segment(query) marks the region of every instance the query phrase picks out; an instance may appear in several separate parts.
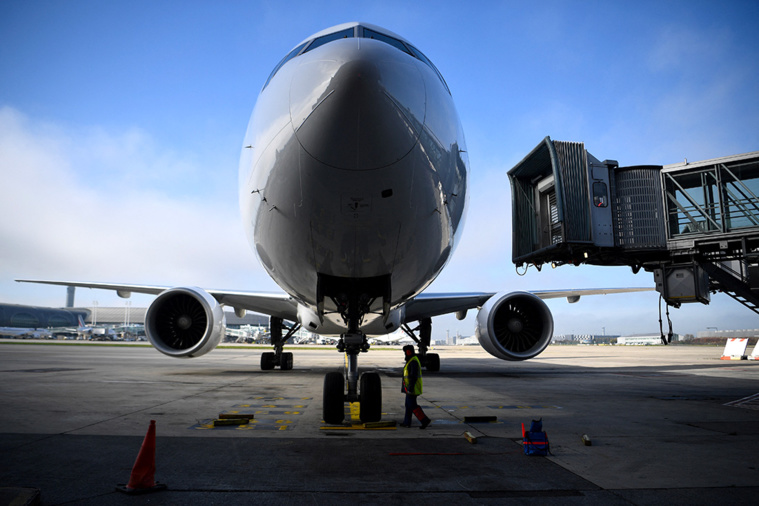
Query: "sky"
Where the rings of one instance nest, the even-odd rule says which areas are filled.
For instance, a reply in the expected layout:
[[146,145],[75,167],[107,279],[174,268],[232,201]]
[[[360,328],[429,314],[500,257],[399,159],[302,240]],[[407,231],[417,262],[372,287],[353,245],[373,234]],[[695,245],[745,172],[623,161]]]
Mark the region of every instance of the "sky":
[[[597,159],[617,159],[622,166],[696,161],[759,150],[759,4],[755,1],[706,2],[686,1],[469,2],[347,1],[129,1],[0,1],[0,302],[62,307],[65,288],[15,283],[17,278],[95,281],[279,292],[279,288],[266,274],[245,240],[238,209],[237,171],[243,136],[259,91],[274,66],[296,44],[317,31],[347,21],[364,21],[384,27],[411,41],[437,65],[451,89],[466,137],[470,164],[470,202],[465,228],[452,260],[428,292],[456,292],[653,286],[653,274],[624,267],[565,266],[518,275],[511,260],[511,204],[507,172],[544,138],[582,142]],[[574,305],[562,299],[547,301],[555,319],[555,333],[624,335],[659,332],[659,296],[655,293],[584,297]],[[675,333],[695,333],[703,330],[759,328],[755,314],[723,294],[714,294],[710,305],[692,304],[669,310]],[[447,315],[433,320],[433,339],[474,333],[474,310],[463,322]],[[124,306],[125,301],[110,292],[78,289],[77,306]],[[146,307],[153,298],[135,294],[132,307]]]

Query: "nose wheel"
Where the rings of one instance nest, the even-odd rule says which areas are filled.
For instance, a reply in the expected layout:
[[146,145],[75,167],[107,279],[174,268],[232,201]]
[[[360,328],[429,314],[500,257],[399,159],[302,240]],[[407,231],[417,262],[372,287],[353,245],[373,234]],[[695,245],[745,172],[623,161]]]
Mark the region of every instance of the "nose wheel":
[[368,350],[368,346],[365,335],[361,334],[342,335],[337,349],[346,353],[346,369],[344,375],[339,372],[330,372],[325,376],[323,398],[323,417],[325,422],[329,424],[341,424],[345,417],[344,408],[345,402],[360,402],[360,412],[359,417],[362,422],[375,422],[381,420],[382,402],[381,380],[377,372],[366,372],[361,375],[359,380],[357,361],[359,352]]

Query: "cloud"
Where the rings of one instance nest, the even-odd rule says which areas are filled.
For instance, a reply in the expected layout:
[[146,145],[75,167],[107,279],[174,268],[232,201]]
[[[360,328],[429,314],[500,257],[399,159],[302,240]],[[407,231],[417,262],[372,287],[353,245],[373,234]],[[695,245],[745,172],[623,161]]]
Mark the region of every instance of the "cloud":
[[[224,171],[208,168],[164,149],[158,149],[148,134],[136,129],[112,132],[99,128],[69,128],[32,119],[12,108],[0,108],[0,212],[3,218],[0,222],[0,301],[47,305],[48,300],[16,300],[18,286],[11,280],[20,277],[155,284],[190,284],[216,288],[273,290],[277,288],[263,272],[245,242],[237,211],[236,166]],[[188,180],[193,182],[196,190],[181,190]],[[213,178],[207,185],[196,184],[201,177]],[[214,181],[226,177],[225,191]]]

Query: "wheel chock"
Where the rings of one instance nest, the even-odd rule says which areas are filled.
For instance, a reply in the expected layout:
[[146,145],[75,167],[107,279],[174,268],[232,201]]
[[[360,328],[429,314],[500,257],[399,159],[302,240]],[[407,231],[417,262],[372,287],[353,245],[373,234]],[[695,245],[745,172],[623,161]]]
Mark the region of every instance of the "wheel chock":
[[467,441],[472,444],[476,444],[478,438],[471,434],[471,432],[467,431],[465,433],[464,431],[464,436]]
[[591,440],[587,434],[584,434],[582,437],[582,441],[585,446],[590,446],[592,445],[592,441]]
[[254,419],[254,414],[240,413],[220,413],[218,416],[219,419],[248,419],[246,420]]
[[491,423],[497,421],[497,416],[464,416],[464,423]]
[[213,427],[226,426],[235,426],[244,425],[249,423],[249,419],[245,418],[219,418],[213,420]]
[[397,426],[395,421],[379,421],[377,422],[367,422],[363,424],[365,429],[369,429],[384,428],[393,427]]

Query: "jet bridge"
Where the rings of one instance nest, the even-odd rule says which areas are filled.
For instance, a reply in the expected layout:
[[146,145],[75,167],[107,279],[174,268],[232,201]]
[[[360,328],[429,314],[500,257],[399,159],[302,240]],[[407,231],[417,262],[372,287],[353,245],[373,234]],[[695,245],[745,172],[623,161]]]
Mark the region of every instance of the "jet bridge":
[[585,150],[583,143],[554,141],[547,137],[508,173],[512,192],[512,260],[519,267],[532,264],[539,269],[548,262],[554,267],[565,264],[628,265],[637,273],[641,268],[654,274],[657,289],[669,305],[677,306],[689,302],[709,303],[711,292],[725,292],[759,315],[759,161],[759,151],[698,162],[684,162],[672,165],[620,166],[616,160],[599,160]]

